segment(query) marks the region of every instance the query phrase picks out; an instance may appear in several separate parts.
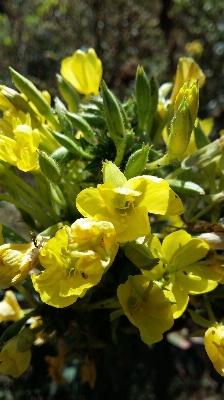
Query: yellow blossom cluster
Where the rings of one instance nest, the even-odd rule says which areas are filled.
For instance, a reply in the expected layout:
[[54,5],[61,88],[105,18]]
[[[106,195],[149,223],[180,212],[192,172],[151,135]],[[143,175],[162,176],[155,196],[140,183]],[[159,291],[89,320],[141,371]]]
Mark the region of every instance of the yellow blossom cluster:
[[[14,84],[21,94],[4,86],[0,87],[0,109],[4,115],[0,121],[0,182],[2,189],[0,200],[12,203],[21,213],[33,239],[26,244],[23,236],[4,226],[5,240],[0,234],[0,289],[7,290],[0,304],[0,322],[15,321],[0,339],[0,373],[18,377],[29,367],[32,344],[42,343],[52,337],[62,340],[73,331],[82,362],[81,381],[94,388],[96,377],[95,361],[83,357],[85,343],[91,337],[90,312],[96,309],[112,309],[108,322],[124,314],[147,345],[156,344],[173,325],[175,319],[180,318],[196,295],[203,295],[221,287],[223,283],[223,256],[215,250],[223,250],[223,243],[214,249],[206,235],[197,236],[196,232],[211,231],[220,239],[224,230],[218,207],[223,200],[223,141],[219,139],[211,144],[208,136],[212,127],[212,120],[199,121],[197,117],[199,100],[199,88],[205,83],[205,76],[197,64],[190,58],[180,58],[170,100],[166,99],[172,84],[158,88],[154,77],[148,78],[142,67],[137,68],[134,100],[122,105],[102,81],[102,62],[91,47],[87,52],[79,50],[62,61],[58,84],[63,101],[56,97],[54,110],[48,92],[41,92],[29,81],[11,68]],[[223,325],[217,322],[208,306],[210,321],[200,318],[189,308],[195,322],[207,328],[205,335],[205,348],[217,371],[224,376]],[[63,367],[69,352],[69,347],[58,345],[58,357],[46,356],[50,376],[58,383],[64,383]],[[32,306],[32,310],[21,310],[14,290],[20,290]],[[49,310],[54,310],[55,315],[66,316],[63,324],[69,331],[62,334]],[[72,322],[60,309],[70,307]],[[22,180],[19,170],[29,174]],[[165,144],[167,152],[161,157]],[[108,293],[112,293],[114,297],[107,299]],[[206,221],[199,220],[205,214]],[[197,230],[196,222],[201,229]]]

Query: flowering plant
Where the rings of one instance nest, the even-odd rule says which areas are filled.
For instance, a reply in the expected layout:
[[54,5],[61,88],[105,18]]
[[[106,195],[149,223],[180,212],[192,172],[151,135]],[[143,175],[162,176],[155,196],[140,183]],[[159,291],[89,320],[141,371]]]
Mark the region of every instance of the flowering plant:
[[[0,242],[0,288],[7,291],[0,305],[0,321],[9,324],[1,337],[0,372],[16,378],[28,368],[33,346],[52,340],[57,343],[58,357],[46,357],[52,379],[63,384],[63,366],[70,357],[78,357],[81,364],[81,382],[88,382],[93,388],[96,378],[95,359],[86,361],[90,348],[101,344],[101,325],[95,327],[92,315],[104,313],[106,330],[119,336],[119,327],[130,322],[134,329],[129,333],[140,337],[148,346],[159,341],[187,309],[195,324],[204,327],[205,347],[217,371],[223,375],[224,368],[222,320],[216,321],[210,302],[211,296],[223,297],[224,265],[222,252],[224,248],[224,227],[221,210],[224,197],[223,160],[224,149],[222,136],[212,143],[208,136],[212,121],[198,119],[199,89],[204,83],[205,77],[199,66],[191,59],[185,58],[180,59],[171,95],[167,100],[172,84],[159,88],[154,76],[148,77],[142,67],[137,68],[134,95],[122,104],[102,80],[102,65],[93,48],[86,52],[78,51],[61,62],[61,75],[57,75],[60,98],[56,96],[52,108],[49,93],[40,91],[27,79],[11,68],[12,80],[17,90],[0,86],[0,107],[2,114],[0,125],[0,199],[2,207],[11,202],[23,218],[24,226],[22,233],[2,220]],[[16,297],[19,292],[23,295],[20,307]]]

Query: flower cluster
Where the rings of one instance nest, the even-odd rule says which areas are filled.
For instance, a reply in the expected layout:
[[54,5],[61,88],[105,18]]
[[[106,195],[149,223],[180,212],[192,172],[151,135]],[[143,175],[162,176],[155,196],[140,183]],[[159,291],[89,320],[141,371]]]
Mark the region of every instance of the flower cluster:
[[[148,77],[142,66],[137,69],[134,95],[124,104],[118,101],[102,79],[102,65],[93,48],[85,52],[79,50],[61,62],[61,75],[57,75],[60,98],[56,98],[53,109],[48,92],[41,92],[27,79],[11,68],[11,74],[16,90],[0,86],[0,108],[2,112],[0,123],[0,199],[3,205],[12,202],[14,212],[20,212],[25,224],[21,227],[2,221],[3,232],[0,236],[0,288],[7,291],[0,304],[0,322],[13,321],[0,338],[0,372],[16,378],[27,369],[30,362],[32,346],[54,339],[58,353],[57,357],[46,356],[52,380],[64,384],[63,367],[68,359],[79,357],[81,364],[81,382],[88,382],[93,389],[96,379],[95,361],[87,358],[90,346],[98,347],[101,331],[110,332],[110,322],[119,317],[115,336],[119,339],[119,326],[129,323],[134,327],[130,332],[148,345],[157,344],[187,309],[195,323],[205,328],[205,348],[217,371],[224,376],[223,329],[222,321],[216,321],[209,300],[210,293],[214,291],[223,298],[224,268],[223,256],[224,244],[223,234],[224,228],[219,206],[223,201],[223,137],[211,143],[209,136],[212,120],[201,121],[197,118],[199,99],[199,90],[206,80],[199,66],[190,58],[180,58],[170,98],[166,100],[172,85],[167,83],[159,88],[154,76]],[[93,323],[93,315],[102,312],[104,316]],[[22,295],[17,303],[17,292]]]

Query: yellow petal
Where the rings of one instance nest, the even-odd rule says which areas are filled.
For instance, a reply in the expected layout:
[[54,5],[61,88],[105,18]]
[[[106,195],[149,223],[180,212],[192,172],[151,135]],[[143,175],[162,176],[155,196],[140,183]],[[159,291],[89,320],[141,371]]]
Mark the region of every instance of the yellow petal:
[[80,50],[76,51],[73,56],[62,60],[61,71],[62,76],[72,84],[78,92],[87,95],[92,94],[90,93],[96,94],[98,93],[100,80],[102,79],[102,64],[96,54],[94,49],[90,48],[86,53]]
[[141,196],[137,197],[135,201],[135,206],[137,207],[146,206],[149,213],[161,214],[176,215],[184,213],[184,208],[182,203],[180,199],[173,191],[169,186],[168,182],[160,178],[152,176],[142,176],[133,178],[127,181],[124,186],[133,190],[140,192]]
[[218,373],[222,376],[224,376],[224,326],[220,325],[211,327],[206,331],[204,341],[206,351],[209,357],[212,362],[214,367]]
[[6,291],[4,298],[0,303],[0,322],[5,321],[16,321],[20,319],[24,316],[24,314],[18,303],[16,298],[13,292],[11,291]]
[[152,344],[162,340],[164,332],[169,329],[173,324],[173,319],[170,302],[165,297],[162,289],[155,285],[145,276],[141,275],[129,276],[129,279],[123,284],[119,285],[117,292],[118,298],[123,308],[125,314],[133,325],[139,328],[141,339],[147,344]]

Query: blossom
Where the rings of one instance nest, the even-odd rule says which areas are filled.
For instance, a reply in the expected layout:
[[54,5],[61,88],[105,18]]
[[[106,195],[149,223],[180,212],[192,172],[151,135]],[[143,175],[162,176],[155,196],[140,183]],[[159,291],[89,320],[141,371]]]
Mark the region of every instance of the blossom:
[[114,227],[110,222],[104,221],[97,222],[89,218],[82,218],[75,221],[70,227],[66,225],[58,231],[54,237],[48,241],[40,251],[40,261],[45,270],[38,276],[32,275],[32,279],[35,290],[40,294],[42,301],[55,307],[65,307],[75,302],[78,297],[83,297],[88,289],[96,285],[112,263],[116,255],[118,248]]
[[123,308],[125,315],[128,317],[129,321],[139,329],[142,341],[149,345],[157,342],[163,339],[162,334],[169,329],[170,329],[173,324],[173,319],[170,302],[166,299],[162,289],[156,285],[145,276],[141,275],[129,276],[128,280],[123,284],[119,285],[117,292],[118,298]]
[[33,242],[25,244],[14,244],[8,243],[0,246],[0,289],[4,289],[16,284],[20,282],[26,278],[30,270],[36,265],[38,261],[36,257],[37,256],[33,257],[33,251],[35,251]]
[[181,316],[187,306],[190,294],[194,295],[208,292],[214,289],[217,285],[217,281],[221,279],[221,275],[211,268],[209,263],[198,261],[206,256],[209,246],[202,240],[194,238],[182,229],[167,235],[161,244],[157,237],[150,238],[148,245],[151,251],[154,256],[160,258],[159,264],[151,271],[143,271],[143,274],[151,279],[162,282],[166,286],[165,295],[173,303],[172,307],[174,318]]
[[86,53],[81,50],[77,50],[71,57],[66,58],[62,60],[61,69],[61,75],[69,82],[73,85],[78,92],[85,95],[96,94],[98,93],[100,80],[102,79],[102,65],[101,61],[97,56],[95,50],[90,47]]
[[31,356],[31,352],[30,348],[33,342],[34,334],[29,328],[24,328],[18,335],[7,341],[2,350],[0,354],[0,373],[11,376],[15,378],[19,377],[28,367],[30,362]]
[[[104,220],[112,222],[115,228],[118,242],[125,242],[132,241],[139,237],[149,234],[150,228],[148,216],[148,212],[159,214],[176,215],[183,213],[184,209],[181,201],[169,186],[165,180],[152,176],[138,176],[127,180],[120,170],[110,162],[105,163],[107,169],[114,168],[114,173],[112,177],[110,173],[108,178],[104,179],[104,184],[98,184],[96,188],[87,188],[80,192],[76,200],[76,205],[80,213],[86,217],[93,217],[96,221]],[[119,182],[116,181],[116,173],[119,178]]]
[[0,322],[5,321],[16,321],[20,319],[24,316],[23,310],[21,309],[13,292],[9,290],[10,291],[6,291],[4,298],[0,303]]
[[19,118],[13,118],[13,124],[12,137],[0,133],[0,160],[5,161],[21,170],[25,172],[29,171],[33,171],[39,169],[37,149],[38,149],[40,138],[40,132],[36,129],[32,129],[31,124],[31,120],[29,114],[26,117],[26,122],[22,123]]
[[224,326],[222,325],[218,325],[214,326],[213,326],[207,329],[205,333],[204,342],[206,352],[207,352],[208,356],[212,362],[214,367],[218,373],[222,376],[224,376]]

